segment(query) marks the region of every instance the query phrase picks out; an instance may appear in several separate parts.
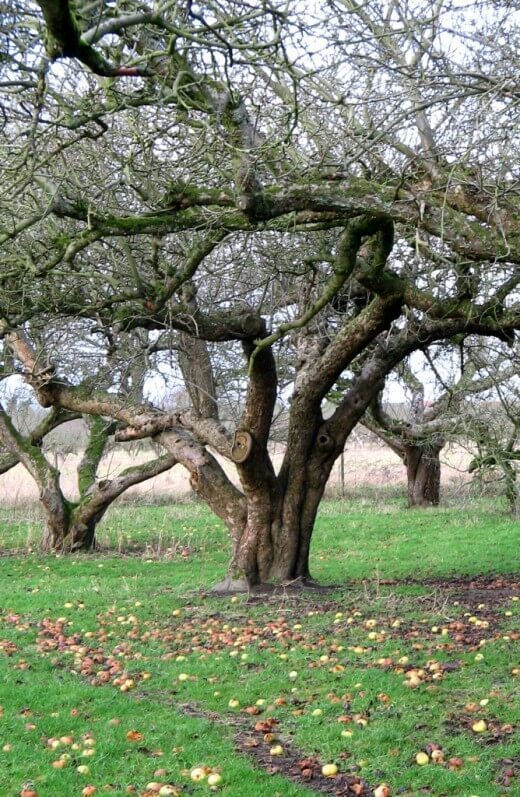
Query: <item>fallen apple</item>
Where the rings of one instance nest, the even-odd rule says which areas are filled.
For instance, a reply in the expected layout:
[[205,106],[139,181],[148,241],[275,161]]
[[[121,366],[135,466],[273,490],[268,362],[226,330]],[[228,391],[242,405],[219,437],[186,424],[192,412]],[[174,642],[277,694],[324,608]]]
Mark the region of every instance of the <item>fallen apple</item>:
[[448,769],[454,771],[461,769],[463,767],[464,763],[463,759],[459,757],[453,757],[449,759],[448,764]]
[[323,765],[321,770],[322,774],[326,777],[331,777],[331,778],[336,776],[338,772],[338,766],[332,763]]
[[96,739],[90,736],[89,736],[85,738],[84,738],[83,742],[84,746],[89,747],[94,747],[96,743]]
[[472,724],[472,731],[475,733],[484,733],[487,729],[487,723],[483,720],[478,720]]
[[416,754],[415,758],[416,762],[419,766],[423,766],[429,763],[429,757],[427,753],[421,751]]
[[63,745],[68,746],[73,745],[71,744],[75,741],[71,735],[67,735],[66,736],[62,736],[59,740]]
[[204,767],[196,767],[191,770],[190,774],[190,778],[195,782],[199,782],[205,779],[208,775],[207,769]]
[[374,793],[374,797],[390,797],[391,792],[390,791],[389,787],[385,784],[384,783],[375,788]]
[[90,767],[86,765],[79,765],[76,769],[76,770],[79,774],[84,775],[90,774]]
[[282,746],[278,744],[270,748],[270,755],[275,757],[282,756],[283,754],[283,748]]
[[216,773],[211,773],[208,777],[208,785],[211,786],[218,786],[222,781],[222,777],[220,774],[215,772]]

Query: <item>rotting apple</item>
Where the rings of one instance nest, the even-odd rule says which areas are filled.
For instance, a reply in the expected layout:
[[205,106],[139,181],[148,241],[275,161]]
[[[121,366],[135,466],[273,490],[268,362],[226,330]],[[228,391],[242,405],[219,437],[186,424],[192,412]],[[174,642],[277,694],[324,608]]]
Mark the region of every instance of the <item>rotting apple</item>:
[[208,771],[206,767],[194,767],[190,772],[190,777],[194,782],[199,782],[207,778],[208,774]]

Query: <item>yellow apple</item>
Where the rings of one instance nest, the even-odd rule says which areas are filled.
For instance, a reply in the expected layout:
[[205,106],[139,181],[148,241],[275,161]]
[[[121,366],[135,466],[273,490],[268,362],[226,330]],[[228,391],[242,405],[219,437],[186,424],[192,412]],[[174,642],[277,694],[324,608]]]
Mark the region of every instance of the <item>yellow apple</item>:
[[196,767],[191,770],[190,774],[190,778],[195,782],[199,782],[203,780],[207,777],[208,773],[205,767]]
[[331,763],[332,764],[326,764],[322,766],[322,774],[326,777],[334,777],[336,776],[338,772],[338,768],[335,764]]
[[76,771],[80,774],[85,775],[90,774],[90,768],[86,765],[81,765],[76,768]]

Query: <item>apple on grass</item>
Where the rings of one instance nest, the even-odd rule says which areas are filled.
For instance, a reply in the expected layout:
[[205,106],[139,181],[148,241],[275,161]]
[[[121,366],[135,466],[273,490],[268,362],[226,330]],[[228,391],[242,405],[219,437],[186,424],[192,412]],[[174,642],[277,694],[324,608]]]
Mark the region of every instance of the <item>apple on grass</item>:
[[196,782],[199,782],[207,778],[211,771],[208,767],[200,766],[201,767],[196,767],[191,770],[190,775],[191,779]]
[[331,777],[329,778],[335,777],[338,773],[338,767],[334,763],[330,763],[322,766],[322,774],[326,777]]
[[90,774],[90,767],[86,765],[81,765],[76,768],[76,770],[79,774],[84,775]]

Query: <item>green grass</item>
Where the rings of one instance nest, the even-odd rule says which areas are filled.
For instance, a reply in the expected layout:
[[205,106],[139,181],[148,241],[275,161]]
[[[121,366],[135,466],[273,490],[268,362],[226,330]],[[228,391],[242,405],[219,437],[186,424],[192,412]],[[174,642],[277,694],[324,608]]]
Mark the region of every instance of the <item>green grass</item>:
[[[322,582],[336,585],[332,592],[249,602],[245,599],[215,599],[203,591],[222,576],[229,552],[224,527],[198,503],[156,507],[124,506],[112,509],[100,531],[101,553],[81,557],[41,557],[37,552],[39,517],[32,508],[0,515],[2,557],[0,568],[0,797],[13,797],[31,780],[40,797],[75,797],[88,784],[96,785],[96,795],[143,793],[151,780],[175,785],[183,795],[210,794],[208,782],[193,783],[189,770],[202,764],[223,774],[218,793],[231,797],[254,794],[261,797],[310,795],[309,789],[267,769],[237,747],[237,734],[270,717],[277,719],[276,732],[287,756],[315,756],[322,762],[336,762],[341,772],[357,774],[373,786],[386,781],[395,795],[429,794],[433,797],[497,797],[520,794],[520,777],[502,783],[507,760],[518,760],[518,632],[520,601],[510,590],[486,590],[482,577],[514,573],[518,566],[520,527],[489,503],[470,508],[404,511],[397,500],[378,512],[361,502],[323,504],[313,545],[313,574]],[[414,755],[432,744],[442,747],[445,762],[418,767]],[[462,574],[476,579],[476,591],[441,583]],[[270,758],[261,734],[253,735],[272,767],[286,759]],[[406,671],[421,670],[417,687],[407,686]],[[482,718],[488,726],[484,734],[473,733],[471,725]],[[265,701],[256,717],[245,712],[259,700]],[[51,766],[62,755],[71,756],[63,769]],[[47,740],[73,736],[53,750]],[[460,768],[445,765],[452,758],[461,758]],[[133,682],[128,692],[119,690],[126,678]],[[90,773],[81,774],[76,767],[87,764]],[[127,738],[135,730],[143,737]]]

